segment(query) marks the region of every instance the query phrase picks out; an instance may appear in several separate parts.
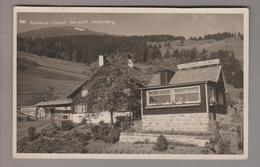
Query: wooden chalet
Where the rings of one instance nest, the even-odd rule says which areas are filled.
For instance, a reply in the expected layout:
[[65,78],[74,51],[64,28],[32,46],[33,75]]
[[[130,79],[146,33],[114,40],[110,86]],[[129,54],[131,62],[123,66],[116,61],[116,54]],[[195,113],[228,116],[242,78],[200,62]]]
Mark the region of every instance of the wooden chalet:
[[226,114],[226,99],[225,95],[226,89],[225,79],[221,64],[220,64],[218,59],[210,60],[177,65],[177,71],[164,70],[159,72],[158,74],[154,74],[146,88],[141,90],[142,94],[141,101],[142,105],[141,109],[142,113],[142,126],[143,130],[152,131],[169,131],[200,132],[208,131],[210,122],[211,120],[215,120],[217,114]]

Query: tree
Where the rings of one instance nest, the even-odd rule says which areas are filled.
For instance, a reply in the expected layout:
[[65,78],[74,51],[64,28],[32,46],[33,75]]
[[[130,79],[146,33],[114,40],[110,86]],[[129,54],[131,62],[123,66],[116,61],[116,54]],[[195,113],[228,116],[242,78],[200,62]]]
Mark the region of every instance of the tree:
[[92,68],[93,74],[88,83],[87,87],[89,91],[88,100],[91,101],[92,107],[94,112],[109,111],[111,118],[111,124],[114,124],[113,116],[115,111],[119,111],[123,108],[129,110],[136,110],[140,105],[140,91],[139,89],[142,84],[139,80],[134,77],[135,69],[128,67],[127,63],[128,59],[124,56],[120,55],[120,56],[107,57],[107,63],[103,66],[99,68]]
[[171,57],[171,52],[168,50],[167,50],[164,55],[164,58],[168,58]]

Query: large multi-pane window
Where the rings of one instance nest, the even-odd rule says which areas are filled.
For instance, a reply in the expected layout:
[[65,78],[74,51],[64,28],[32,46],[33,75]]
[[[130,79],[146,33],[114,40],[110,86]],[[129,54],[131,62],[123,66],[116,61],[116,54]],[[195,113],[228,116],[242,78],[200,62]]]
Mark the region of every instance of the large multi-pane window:
[[195,103],[199,103],[200,101],[200,87],[198,86],[194,86],[192,87],[175,88],[174,87],[173,92],[174,104],[178,104]]
[[150,89],[147,93],[147,105],[150,106],[158,106],[171,105],[189,104],[194,103],[198,103],[201,101],[200,96],[200,87],[198,86],[191,86],[189,87],[173,88],[169,89],[151,90]]
[[160,90],[151,90],[147,92],[147,102],[148,102],[147,104],[151,106],[156,105],[167,105],[171,104],[171,90],[169,89],[164,89]]

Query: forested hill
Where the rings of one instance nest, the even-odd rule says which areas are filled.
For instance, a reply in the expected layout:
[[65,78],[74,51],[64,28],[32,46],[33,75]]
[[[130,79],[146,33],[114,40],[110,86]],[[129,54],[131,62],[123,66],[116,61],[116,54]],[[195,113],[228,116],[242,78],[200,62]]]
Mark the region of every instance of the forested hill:
[[199,38],[186,39],[182,36],[162,35],[134,36],[119,36],[102,34],[102,35],[91,34],[48,37],[38,37],[24,36],[19,34],[17,39],[18,43],[18,51],[21,51],[35,54],[40,56],[44,56],[88,64],[96,61],[99,54],[109,55],[122,55],[129,56],[129,55],[135,59],[137,63],[144,64],[155,64],[155,67],[159,67],[163,68],[167,66],[166,61],[171,62],[171,68],[178,63],[182,63],[210,59],[215,58],[219,58],[224,65],[224,70],[227,80],[227,82],[232,84],[236,87],[243,87],[243,72],[242,68],[243,48],[243,39],[240,33],[239,35],[228,33],[209,35]]

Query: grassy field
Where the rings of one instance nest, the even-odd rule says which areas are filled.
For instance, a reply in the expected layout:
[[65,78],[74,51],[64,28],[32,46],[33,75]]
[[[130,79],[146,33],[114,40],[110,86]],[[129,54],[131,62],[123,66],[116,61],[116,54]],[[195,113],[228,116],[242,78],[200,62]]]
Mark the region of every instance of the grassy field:
[[31,97],[49,86],[54,88],[54,96],[58,98],[65,98],[67,94],[76,88],[79,85],[88,77],[87,71],[88,67],[83,64],[77,63],[73,63],[73,62],[38,56],[22,52],[18,52],[18,59],[22,59],[24,58],[30,60],[38,65],[29,64],[27,63],[26,69],[22,69],[18,68],[17,75],[17,85],[18,101],[18,105],[23,105],[30,104]]

